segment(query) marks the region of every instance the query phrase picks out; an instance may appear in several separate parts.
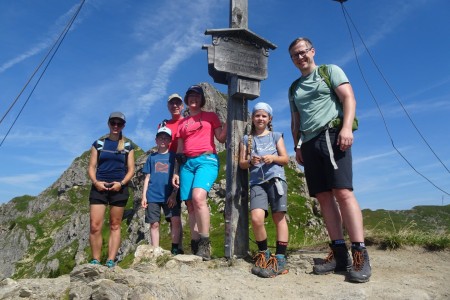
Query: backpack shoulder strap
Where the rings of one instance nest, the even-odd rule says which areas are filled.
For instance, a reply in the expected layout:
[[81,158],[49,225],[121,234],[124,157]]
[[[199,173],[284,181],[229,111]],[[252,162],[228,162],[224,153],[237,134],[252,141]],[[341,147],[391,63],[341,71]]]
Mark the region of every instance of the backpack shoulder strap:
[[131,143],[128,139],[126,142],[125,140],[124,147],[124,151],[125,153],[129,153],[130,152],[132,147],[131,148]]
[[334,89],[332,87],[329,73],[327,65],[320,65],[318,70],[319,72],[319,74],[323,79],[332,92],[334,92]]
[[97,151],[102,151],[104,147],[105,140],[103,139],[98,139],[96,142],[96,147]]

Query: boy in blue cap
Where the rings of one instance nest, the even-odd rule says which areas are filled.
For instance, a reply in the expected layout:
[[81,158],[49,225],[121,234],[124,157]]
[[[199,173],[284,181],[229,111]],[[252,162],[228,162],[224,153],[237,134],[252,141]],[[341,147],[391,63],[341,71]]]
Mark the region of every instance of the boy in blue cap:
[[147,175],[144,180],[144,184],[141,205],[146,211],[145,223],[150,223],[150,231],[151,245],[155,247],[159,247],[159,232],[161,212],[162,207],[167,222],[171,222],[171,230],[172,244],[171,253],[175,255],[182,254],[179,248],[180,239],[181,221],[180,215],[181,211],[181,205],[176,200],[178,189],[174,189],[171,183],[173,173],[175,158],[175,153],[169,151],[169,146],[171,142],[172,132],[168,127],[163,126],[158,129],[156,137],[157,151],[149,156],[142,172]]

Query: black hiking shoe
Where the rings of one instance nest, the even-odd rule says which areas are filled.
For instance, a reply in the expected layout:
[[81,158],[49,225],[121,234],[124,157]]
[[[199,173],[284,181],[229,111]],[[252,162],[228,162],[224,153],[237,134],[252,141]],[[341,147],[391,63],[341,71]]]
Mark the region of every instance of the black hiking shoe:
[[361,283],[368,282],[371,276],[371,267],[368,253],[366,247],[352,247],[353,264],[349,272],[348,276],[348,280],[351,282]]
[[350,269],[352,265],[352,261],[346,246],[345,244],[337,246],[335,244],[334,246],[330,244],[330,251],[327,257],[323,261],[323,262],[319,264],[315,264],[313,267],[313,273],[319,275],[323,275],[335,272],[335,273],[340,272],[346,272]]
[[183,250],[178,248],[176,250],[175,248],[171,250],[171,254],[174,255],[184,254],[184,251]]
[[204,261],[209,261],[211,258],[211,247],[209,237],[207,238],[201,238],[198,244],[198,250],[196,254],[198,256],[202,257]]
[[191,253],[194,255],[196,255],[198,251],[200,239],[198,240],[191,240]]
[[264,251],[259,251],[253,258],[255,261],[255,265],[252,267],[251,272],[252,274],[257,275],[259,274],[261,270],[266,268],[271,255],[270,250],[268,249]]
[[274,255],[272,254],[269,260],[265,269],[261,269],[258,275],[260,277],[267,278],[271,278],[276,277],[277,275],[281,275],[286,274],[290,271],[286,268],[286,259],[284,255],[280,254]]

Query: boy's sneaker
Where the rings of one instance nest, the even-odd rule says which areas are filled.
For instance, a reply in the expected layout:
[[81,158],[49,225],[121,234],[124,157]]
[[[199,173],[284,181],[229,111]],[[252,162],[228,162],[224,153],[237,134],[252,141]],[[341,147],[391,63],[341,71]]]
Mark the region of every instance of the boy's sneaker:
[[278,275],[286,274],[288,273],[288,269],[286,269],[286,259],[284,255],[280,254],[274,255],[272,254],[269,260],[265,269],[261,269],[261,270],[258,275],[259,276],[265,278],[270,278],[275,277]]
[[96,265],[100,265],[101,264],[99,260],[95,259],[93,259],[88,263],[91,264]]
[[327,257],[323,261],[323,262],[319,264],[315,264],[313,267],[313,273],[318,275],[322,275],[331,273],[336,272],[347,272],[351,268],[352,262],[350,255],[345,244],[341,245],[330,245],[330,251]]
[[200,239],[198,240],[191,240],[191,252],[193,255],[197,255],[198,250],[199,246]]
[[350,270],[348,276],[348,281],[353,282],[361,283],[368,282],[371,276],[371,267],[368,253],[366,248],[358,246],[359,247],[352,247],[353,264]]
[[211,258],[211,247],[209,237],[204,237],[206,238],[201,238],[198,244],[198,250],[196,254],[198,256],[202,257],[203,259],[203,261],[209,261]]
[[255,261],[255,265],[252,267],[251,272],[252,274],[257,275],[259,274],[261,270],[266,268],[271,255],[270,250],[268,249],[264,251],[259,251],[253,258]]
[[109,267],[107,268],[111,268],[115,267],[115,262],[113,260],[109,259],[108,261],[107,259],[105,266]]

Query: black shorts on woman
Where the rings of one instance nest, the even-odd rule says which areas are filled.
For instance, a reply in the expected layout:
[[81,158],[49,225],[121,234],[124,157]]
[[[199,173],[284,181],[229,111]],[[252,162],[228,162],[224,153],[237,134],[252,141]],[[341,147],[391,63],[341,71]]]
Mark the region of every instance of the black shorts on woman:
[[121,207],[125,207],[127,203],[129,196],[128,186],[126,185],[121,188],[118,192],[114,191],[98,191],[92,184],[89,199],[90,205],[97,204],[107,205]]

